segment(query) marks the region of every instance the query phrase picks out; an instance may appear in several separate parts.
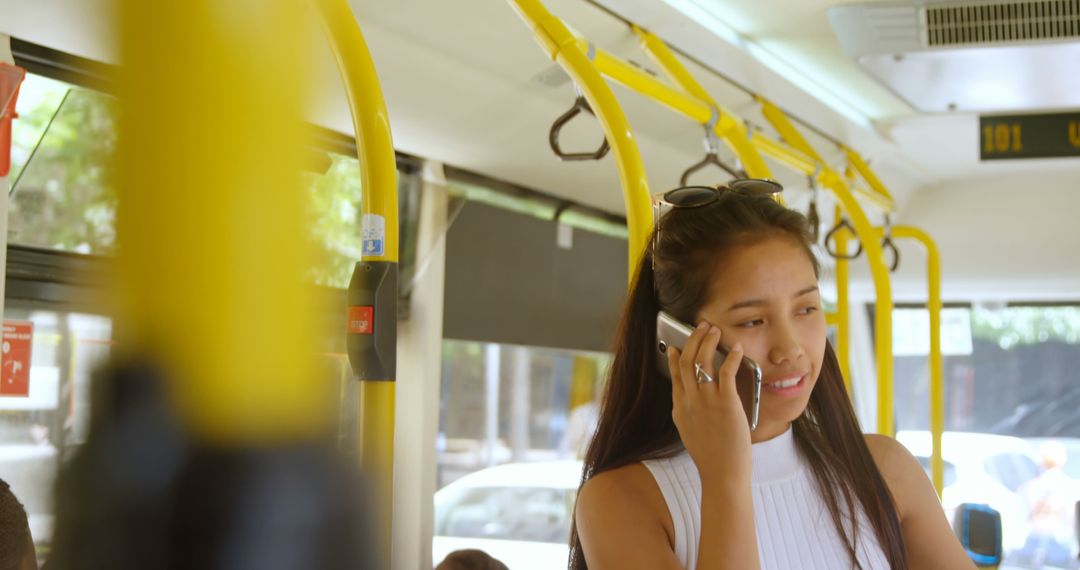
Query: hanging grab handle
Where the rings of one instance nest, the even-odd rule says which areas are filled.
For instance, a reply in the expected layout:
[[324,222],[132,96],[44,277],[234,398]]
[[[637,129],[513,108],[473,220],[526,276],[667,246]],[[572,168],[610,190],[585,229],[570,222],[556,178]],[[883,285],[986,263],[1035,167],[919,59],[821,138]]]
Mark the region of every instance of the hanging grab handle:
[[816,204],[816,200],[812,200],[810,203],[807,215],[808,224],[812,241],[815,245],[818,241],[820,236],[820,216],[819,216]]
[[890,237],[886,237],[882,243],[882,248],[891,251],[893,255],[893,260],[890,266],[890,272],[895,272],[900,264],[900,254],[898,249],[893,241]]
[[705,158],[691,166],[680,176],[680,186],[686,186],[691,175],[700,170],[712,165],[720,168],[736,179],[747,178],[747,175],[739,169],[732,168],[720,160],[717,151],[707,152]]
[[817,178],[821,171],[821,167],[818,166],[817,171],[812,175],[808,176],[808,183],[812,193],[807,215],[808,224],[813,243],[818,243],[820,236],[820,217],[817,208],[818,195]]
[[857,235],[854,228],[845,218],[841,218],[839,222],[826,234],[824,242],[825,249],[829,255],[836,259],[840,259],[853,260],[857,258],[862,254],[863,248],[861,242],[857,242],[858,248],[854,254],[841,253],[829,248],[829,243],[837,232],[845,228],[853,234],[851,235]]
[[885,220],[884,235],[881,248],[891,250],[893,256],[893,260],[890,266],[890,272],[895,272],[899,265],[900,261],[900,255],[899,251],[891,237],[891,218],[889,214],[885,214]]
[[570,109],[555,120],[549,133],[549,144],[555,155],[564,161],[600,160],[609,152],[610,147],[605,137],[599,149],[591,153],[584,152],[580,153],[568,153],[563,151],[559,143],[559,137],[562,127],[584,111],[591,115],[595,115],[584,96],[578,95],[575,100],[574,104]]
[[706,154],[702,160],[690,166],[680,177],[680,186],[687,186],[691,175],[711,165],[718,167],[736,179],[748,177],[746,172],[741,168],[733,168],[719,159],[719,142],[715,132],[715,128],[720,118],[719,108],[712,107],[712,114],[709,120],[704,126],[705,131],[704,146]]

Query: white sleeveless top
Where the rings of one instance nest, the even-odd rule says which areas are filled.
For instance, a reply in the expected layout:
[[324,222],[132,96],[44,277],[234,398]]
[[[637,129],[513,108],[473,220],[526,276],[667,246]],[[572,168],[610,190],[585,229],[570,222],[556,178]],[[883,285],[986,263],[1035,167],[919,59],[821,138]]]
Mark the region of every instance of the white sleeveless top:
[[[821,497],[808,465],[797,449],[791,428],[776,438],[752,445],[752,487],[755,525],[761,570],[787,570],[796,568],[808,570],[833,570],[851,567],[850,559],[842,537],[837,532],[827,506]],[[656,480],[670,511],[673,524],[675,554],[685,570],[694,570],[697,565],[701,525],[701,484],[699,472],[688,453],[684,451],[674,457],[643,462]],[[867,518],[860,508],[858,541],[856,555],[863,570],[889,570],[887,559]]]

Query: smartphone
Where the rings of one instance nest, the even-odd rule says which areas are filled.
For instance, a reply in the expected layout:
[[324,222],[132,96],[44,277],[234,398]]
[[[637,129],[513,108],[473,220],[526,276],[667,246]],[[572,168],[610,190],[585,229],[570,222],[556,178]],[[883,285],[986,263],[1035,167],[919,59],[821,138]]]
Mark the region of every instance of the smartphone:
[[[751,431],[756,429],[759,419],[762,384],[762,372],[760,366],[752,359],[744,355],[736,375],[736,387],[743,404]],[[657,358],[658,368],[665,377],[671,378],[666,357],[668,346],[682,351],[693,330],[691,326],[678,320],[664,311],[659,311],[657,318],[657,348],[661,357]],[[718,370],[728,354],[728,349],[719,345],[713,359],[713,371]]]

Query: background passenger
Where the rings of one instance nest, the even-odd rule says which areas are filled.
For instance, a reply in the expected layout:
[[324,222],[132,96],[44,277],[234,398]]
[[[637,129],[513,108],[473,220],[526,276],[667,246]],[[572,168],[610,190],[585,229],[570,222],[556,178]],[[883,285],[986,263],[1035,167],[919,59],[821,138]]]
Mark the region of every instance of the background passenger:
[[29,527],[28,518],[25,509],[12,492],[9,485],[4,481],[0,479],[0,570],[37,570],[35,549]]

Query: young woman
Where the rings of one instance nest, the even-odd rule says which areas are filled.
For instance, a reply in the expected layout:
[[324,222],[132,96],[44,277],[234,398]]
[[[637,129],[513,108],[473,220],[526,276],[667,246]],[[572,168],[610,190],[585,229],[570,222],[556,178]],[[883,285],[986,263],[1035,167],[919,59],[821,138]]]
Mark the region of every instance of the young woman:
[[[658,225],[639,268],[622,319],[596,435],[588,449],[571,538],[571,569],[839,569],[974,568],[952,531],[932,487],[917,461],[891,438],[862,434],[846,392],[835,354],[826,339],[826,325],[817,284],[819,270],[803,216],[776,203],[770,196],[781,188],[770,181],[743,180],[722,188],[692,187],[674,190],[654,199]],[[760,364],[764,378],[758,427],[751,432],[734,376],[744,354]],[[656,318],[660,309],[697,328],[681,352],[670,348],[665,357],[656,346]],[[712,354],[721,343],[731,352],[718,371],[712,367]],[[672,379],[659,374],[657,359],[666,359]]]

